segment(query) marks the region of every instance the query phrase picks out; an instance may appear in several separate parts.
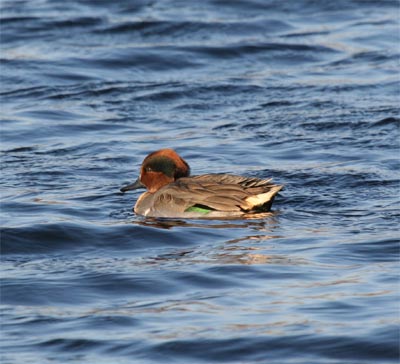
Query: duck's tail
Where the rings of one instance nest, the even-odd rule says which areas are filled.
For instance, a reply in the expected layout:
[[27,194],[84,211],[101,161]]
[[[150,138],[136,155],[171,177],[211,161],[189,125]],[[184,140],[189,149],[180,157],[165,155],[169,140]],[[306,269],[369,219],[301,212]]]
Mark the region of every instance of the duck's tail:
[[268,191],[260,194],[252,195],[246,198],[241,208],[246,211],[269,211],[271,207],[274,200],[275,196],[283,187],[282,185],[271,185]]

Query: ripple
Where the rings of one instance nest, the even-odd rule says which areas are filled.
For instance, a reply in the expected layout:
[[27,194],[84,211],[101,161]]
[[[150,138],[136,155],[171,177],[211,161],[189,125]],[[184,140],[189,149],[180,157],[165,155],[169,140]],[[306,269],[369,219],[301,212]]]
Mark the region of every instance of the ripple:
[[[2,248],[2,360],[8,363],[88,362],[93,363],[213,362],[278,363],[397,363],[398,357],[398,226],[398,143],[399,129],[396,1],[376,2],[352,0],[329,2],[306,1],[212,0],[204,2],[140,1],[1,1],[3,25],[1,48],[2,166],[1,244]],[[132,207],[142,191],[122,196],[118,187],[136,177],[145,154],[160,148],[175,148],[190,163],[193,173],[229,173],[270,178],[286,187],[275,200],[273,213],[227,220],[148,219],[134,215]]]

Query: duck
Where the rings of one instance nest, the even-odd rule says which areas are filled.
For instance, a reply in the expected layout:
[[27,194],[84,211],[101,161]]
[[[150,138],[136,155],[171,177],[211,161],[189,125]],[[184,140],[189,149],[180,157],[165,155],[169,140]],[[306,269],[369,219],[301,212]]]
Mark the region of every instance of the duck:
[[146,156],[141,166],[139,176],[136,181],[121,188],[122,193],[144,187],[147,191],[140,195],[133,209],[137,215],[156,218],[236,218],[264,212],[269,212],[275,197],[284,186],[272,183],[272,179],[265,179],[229,174],[216,173],[191,176],[189,164],[172,149],[162,149],[153,152]]

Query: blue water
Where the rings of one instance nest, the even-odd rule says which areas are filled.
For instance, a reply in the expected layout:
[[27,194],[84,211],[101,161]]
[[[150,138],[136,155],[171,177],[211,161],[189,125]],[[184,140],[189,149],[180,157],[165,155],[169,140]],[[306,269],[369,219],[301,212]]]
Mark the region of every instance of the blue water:
[[[398,2],[349,0],[317,1],[236,0],[176,1],[2,0],[1,5],[1,259],[1,363],[105,363],[304,363],[398,363],[400,331],[399,237],[400,95],[400,11]],[[190,164],[193,174],[223,172],[269,178],[286,187],[275,200],[272,215],[261,219],[201,221],[143,219],[131,211],[140,192],[122,195],[118,188],[137,177],[141,161],[149,152],[167,147],[176,149]]]

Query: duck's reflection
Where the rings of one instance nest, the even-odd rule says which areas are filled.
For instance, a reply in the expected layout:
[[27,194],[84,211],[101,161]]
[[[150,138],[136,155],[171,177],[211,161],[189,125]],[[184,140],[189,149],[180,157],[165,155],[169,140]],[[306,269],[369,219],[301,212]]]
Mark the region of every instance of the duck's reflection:
[[[177,249],[166,254],[162,254],[152,258],[153,263],[164,261],[186,264],[218,264],[229,265],[238,264],[243,265],[266,264],[297,264],[293,261],[293,257],[288,258],[286,256],[267,254],[272,248],[269,242],[282,237],[275,233],[279,225],[278,213],[269,212],[261,214],[255,219],[253,214],[250,218],[237,220],[193,220],[171,219],[156,219],[152,218],[140,219],[133,222],[138,225],[161,229],[188,228],[196,228],[205,229],[205,235],[209,229],[227,229],[231,231],[227,236],[227,240],[221,242],[209,244],[201,244],[194,248]],[[231,229],[236,229],[233,235]],[[244,231],[242,237],[240,230]]]
[[266,225],[272,226],[278,224],[278,212],[265,212],[267,213],[251,214],[245,215],[239,219],[203,219],[199,220],[189,219],[156,218],[141,218],[131,222],[134,224],[163,229],[170,229],[176,227],[192,227],[221,229],[230,228],[262,228]]

